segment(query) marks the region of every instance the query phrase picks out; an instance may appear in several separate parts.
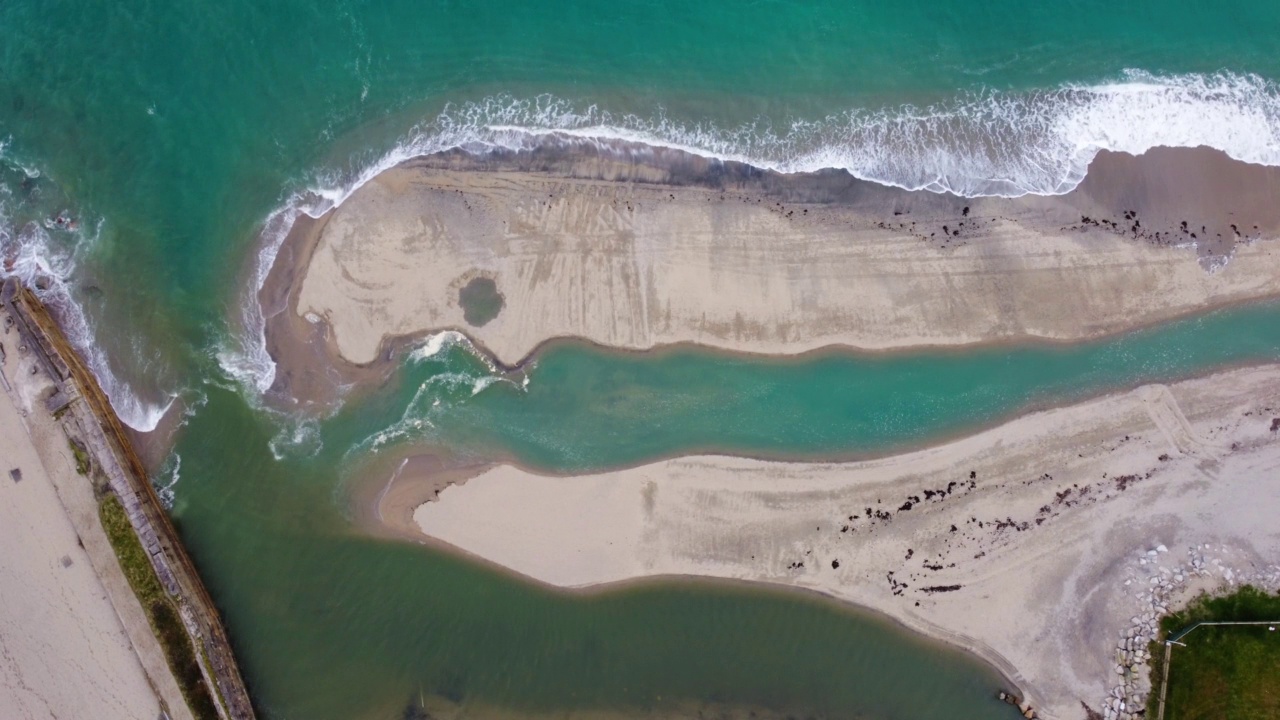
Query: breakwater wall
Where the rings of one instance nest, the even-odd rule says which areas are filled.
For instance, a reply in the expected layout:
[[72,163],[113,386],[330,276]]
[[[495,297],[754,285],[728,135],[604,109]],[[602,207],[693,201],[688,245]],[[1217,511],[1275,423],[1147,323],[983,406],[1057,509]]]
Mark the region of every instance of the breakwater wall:
[[152,484],[144,464],[133,449],[128,433],[95,379],[61,331],[49,311],[30,289],[11,277],[0,287],[0,302],[8,312],[27,347],[33,351],[41,368],[53,382],[56,390],[44,400],[44,408],[60,420],[69,437],[82,447],[120,502],[163,587],[177,607],[195,650],[204,680],[221,716],[226,720],[255,720],[255,714],[215,604],[204,586]]

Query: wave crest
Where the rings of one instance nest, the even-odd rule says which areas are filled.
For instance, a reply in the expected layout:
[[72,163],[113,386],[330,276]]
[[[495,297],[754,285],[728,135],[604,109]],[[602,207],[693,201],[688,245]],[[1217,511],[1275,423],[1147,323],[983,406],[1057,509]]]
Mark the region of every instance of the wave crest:
[[[133,429],[144,433],[154,430],[173,405],[177,394],[170,394],[164,402],[152,402],[145,399],[113,368],[105,352],[96,342],[97,331],[90,317],[72,295],[73,279],[81,255],[94,246],[102,223],[76,225],[69,220],[75,215],[67,210],[58,212],[54,220],[48,219],[47,208],[40,209],[41,222],[19,220],[10,213],[18,203],[7,183],[0,184],[0,278],[16,276],[36,292],[41,301],[53,310],[64,333],[94,374],[121,421]],[[40,171],[10,162],[4,155],[6,146],[0,143],[0,158],[9,174],[15,171],[30,181],[41,177]],[[145,348],[135,347],[135,354],[141,357],[146,354]]]
[[1080,184],[1097,152],[1108,149],[1138,155],[1156,146],[1183,147],[1209,146],[1243,162],[1280,166],[1280,85],[1256,75],[1228,73],[1164,76],[1131,69],[1113,82],[1025,92],[975,90],[932,104],[849,109],[819,118],[751,121],[732,127],[674,118],[659,110],[649,118],[545,95],[525,99],[503,96],[447,106],[437,117],[414,128],[385,155],[352,171],[325,174],[307,190],[294,195],[266,219],[252,284],[246,290],[236,341],[218,354],[224,370],[261,394],[274,382],[275,367],[266,350],[263,313],[257,295],[289,230],[300,215],[321,216],[379,173],[411,158],[457,149],[480,155],[497,150],[518,151],[565,143],[588,143],[626,153],[623,144],[636,143],[787,173],[839,169],[882,185],[974,197],[1066,194]]
[[[759,119],[733,127],[681,122],[661,112],[649,119],[632,114],[615,115],[593,104],[581,109],[551,95],[525,100],[502,97],[446,108],[425,137],[469,137],[456,146],[469,150],[530,148],[552,135],[604,141],[615,140],[664,147],[785,173],[842,169],[859,178],[905,189],[952,193],[966,197],[1064,194],[1077,187],[1099,150],[1113,150],[1138,155],[1154,147],[1213,147],[1240,161],[1280,166],[1280,85],[1255,75],[1233,74],[1160,76],[1141,71],[1128,71],[1116,82],[1025,92],[982,90],[967,92],[933,104],[851,109],[814,119],[792,119],[781,125]],[[407,147],[423,143],[425,138],[412,138]]]

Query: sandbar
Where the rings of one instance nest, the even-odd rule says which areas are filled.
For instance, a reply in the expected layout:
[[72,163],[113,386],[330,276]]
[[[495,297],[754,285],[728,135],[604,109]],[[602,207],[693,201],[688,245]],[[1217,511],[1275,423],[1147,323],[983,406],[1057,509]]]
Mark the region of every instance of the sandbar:
[[392,507],[408,490],[385,493],[381,517],[405,538],[431,538],[550,586],[581,588],[663,576],[703,576],[777,584],[813,590],[887,614],[911,627],[967,648],[992,663],[1023,690],[1042,717],[1075,717],[1118,696],[1134,707],[1149,691],[1142,652],[1160,613],[1197,593],[1245,583],[1280,588],[1280,536],[1274,512],[1280,503],[1280,366],[1267,364],[1167,385],[1150,385],[1075,405],[1031,414],[971,437],[899,456],[852,463],[793,463],[715,456],[677,458],[628,469],[574,477],[546,476],[503,464],[479,473],[415,507]]
[[[463,331],[504,365],[517,364],[550,338],[573,337],[616,348],[642,349],[681,343],[757,353],[794,354],[832,345],[871,350],[1039,339],[1070,341],[1091,338],[1234,302],[1275,295],[1280,286],[1280,210],[1268,198],[1280,193],[1280,172],[1227,159],[1211,150],[1165,150],[1140,156],[1104,155],[1078,189],[1066,196],[970,199],[884,187],[839,174],[786,176],[682,158],[626,163],[582,156],[531,167],[532,160],[422,158],[385,171],[320,220],[299,223],[277,271],[273,305],[272,349],[287,384],[293,367],[286,337],[318,336],[340,365],[364,366],[391,359],[392,342],[449,328]],[[504,302],[497,316],[478,326],[468,323],[459,293],[477,278],[492,282]]]

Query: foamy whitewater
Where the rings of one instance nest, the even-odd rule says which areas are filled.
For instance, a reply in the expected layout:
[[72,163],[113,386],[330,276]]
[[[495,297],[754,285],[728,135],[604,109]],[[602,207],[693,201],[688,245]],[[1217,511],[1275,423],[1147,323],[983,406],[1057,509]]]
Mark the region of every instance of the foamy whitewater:
[[[973,196],[1053,195],[1069,192],[1080,183],[1099,150],[1140,154],[1155,146],[1211,146],[1242,162],[1280,166],[1280,86],[1255,75],[1231,74],[1161,76],[1131,70],[1113,82],[1026,93],[974,91],[928,106],[902,105],[874,109],[858,108],[820,118],[792,118],[782,122],[759,119],[730,127],[673,118],[658,108],[651,117],[615,113],[596,105],[581,105],[549,95],[524,99],[501,96],[446,107],[437,117],[416,127],[380,158],[345,172],[323,171],[266,218],[233,333],[215,352],[220,366],[256,399],[273,385],[276,370],[265,345],[265,319],[258,295],[282,243],[299,216],[321,217],[382,171],[412,158],[457,149],[479,154],[500,150],[520,151],[548,145],[582,144],[622,156],[656,146],[790,174],[840,168],[859,178],[901,188]],[[68,289],[77,254],[93,243],[81,240],[70,253],[50,243],[48,227],[13,228],[0,214],[0,239],[12,266],[6,271],[33,282],[38,275],[52,281],[42,296],[60,315],[72,340],[85,355],[124,422],[141,431],[154,429],[170,405],[143,401],[120,379],[93,340],[93,326]]]
[[547,145],[584,144],[614,153],[644,152],[635,145],[676,149],[707,158],[738,162],[787,174],[839,168],[859,178],[891,186],[972,197],[1065,194],[1080,184],[1096,154],[1104,149],[1137,155],[1157,146],[1217,148],[1238,161],[1280,166],[1280,85],[1255,75],[1226,73],[1164,76],[1129,70],[1113,82],[1089,85],[1071,84],[1052,90],[1018,93],[989,90],[968,92],[936,104],[854,109],[820,118],[758,119],[731,128],[671,117],[659,109],[650,117],[615,113],[596,105],[581,105],[548,95],[525,99],[497,96],[478,102],[446,106],[437,117],[416,127],[382,157],[348,172],[320,172],[307,190],[293,194],[264,221],[262,237],[232,337],[217,353],[225,371],[259,396],[274,383],[275,367],[265,348],[263,312],[257,296],[285,237],[299,216],[320,217],[377,174],[410,158],[458,149],[478,154],[501,150],[519,151]]
[[[63,331],[91,369],[122,422],[141,432],[153,431],[173,404],[176,394],[159,404],[145,401],[114,371],[106,354],[96,342],[95,328],[83,309],[72,297],[73,278],[80,256],[91,251],[101,230],[101,223],[78,223],[73,226],[68,224],[76,214],[65,209],[54,219],[45,219],[43,223],[28,222],[19,227],[7,211],[11,196],[7,186],[0,185],[0,275],[0,280],[15,275],[36,292],[41,301],[54,311]],[[18,165],[18,169],[29,178],[39,178],[40,172]],[[0,161],[15,167],[4,155],[5,146],[0,145]],[[53,236],[54,232],[66,236],[57,242]]]
[[444,413],[500,382],[507,383],[522,390],[527,387],[529,375],[526,371],[519,382],[501,373],[491,358],[475,347],[465,335],[456,331],[443,331],[428,336],[407,357],[407,361],[413,364],[427,363],[450,364],[452,352],[461,352],[481,362],[484,368],[471,371],[447,371],[434,374],[419,383],[412,397],[405,406],[398,420],[353,445],[344,455],[345,461],[411,439],[422,439],[437,427],[436,420]]

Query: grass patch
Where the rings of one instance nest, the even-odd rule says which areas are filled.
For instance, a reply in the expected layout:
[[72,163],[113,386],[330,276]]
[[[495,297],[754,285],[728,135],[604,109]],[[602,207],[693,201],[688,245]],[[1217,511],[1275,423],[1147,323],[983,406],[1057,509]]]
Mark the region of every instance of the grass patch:
[[[1187,647],[1173,646],[1170,661],[1165,713],[1165,720],[1267,720],[1280,720],[1280,627],[1274,632],[1267,626],[1202,626],[1180,639]],[[1271,595],[1251,587],[1244,587],[1229,596],[1199,599],[1186,609],[1166,617],[1161,622],[1161,637],[1166,638],[1199,622],[1280,620],[1280,595]],[[1163,640],[1151,643],[1153,691],[1148,704],[1147,717],[1157,719],[1159,687],[1163,671],[1164,649]]]
[[88,451],[76,441],[69,438],[68,442],[75,459],[77,473],[83,476],[87,476],[92,466]]
[[115,495],[108,495],[100,504],[100,517],[126,577],[147,614],[174,676],[193,715],[200,720],[218,720],[217,710],[204,682],[196,653],[183,625],[176,606],[164,590],[145,550],[134,532],[121,503]]

